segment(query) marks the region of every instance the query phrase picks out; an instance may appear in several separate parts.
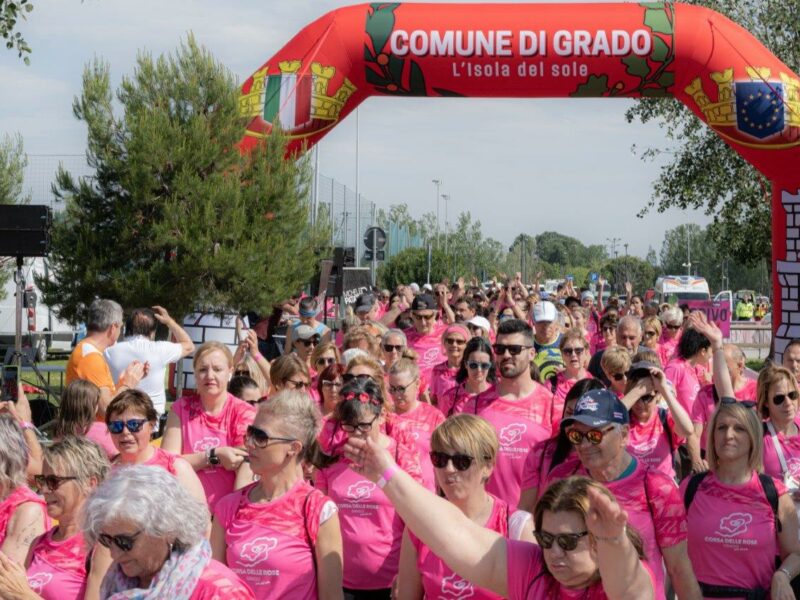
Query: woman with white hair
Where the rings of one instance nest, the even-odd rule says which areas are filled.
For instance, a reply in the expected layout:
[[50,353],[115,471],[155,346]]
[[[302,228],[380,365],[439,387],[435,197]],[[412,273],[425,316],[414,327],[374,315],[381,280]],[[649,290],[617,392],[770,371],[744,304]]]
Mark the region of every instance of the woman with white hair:
[[85,505],[83,531],[87,543],[92,546],[97,542],[110,549],[113,562],[102,583],[100,598],[112,600],[134,599],[209,600],[220,598],[228,600],[252,600],[254,596],[251,590],[228,568],[212,558],[210,546],[204,535],[210,516],[206,505],[191,496],[175,478],[159,467],[133,466],[118,470],[95,490]]
[[684,315],[682,310],[677,306],[670,306],[665,310],[661,312],[660,319],[663,323],[661,336],[659,340],[659,348],[662,365],[666,366],[675,353],[676,349],[681,337]]
[[19,564],[23,564],[35,539],[49,528],[49,521],[44,500],[32,491],[26,484],[26,473],[29,453],[22,430],[15,420],[8,416],[0,416],[0,552]]

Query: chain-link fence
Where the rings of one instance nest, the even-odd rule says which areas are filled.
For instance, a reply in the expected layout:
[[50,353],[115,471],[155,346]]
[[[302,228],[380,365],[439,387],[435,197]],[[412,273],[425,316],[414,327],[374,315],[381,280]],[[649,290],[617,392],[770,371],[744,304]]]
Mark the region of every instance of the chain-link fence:
[[57,200],[51,191],[60,164],[75,178],[92,175],[93,171],[87,164],[85,155],[81,154],[58,155],[36,154],[29,154],[27,166],[24,173],[24,193],[30,194],[32,204],[39,204],[51,206],[54,212],[60,211],[64,209],[63,203]]

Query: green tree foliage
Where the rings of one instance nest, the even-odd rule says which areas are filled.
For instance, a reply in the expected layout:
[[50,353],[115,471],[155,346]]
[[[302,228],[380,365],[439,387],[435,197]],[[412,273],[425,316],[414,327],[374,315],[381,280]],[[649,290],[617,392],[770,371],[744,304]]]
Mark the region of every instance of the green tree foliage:
[[[25,204],[30,202],[30,195],[24,192],[24,170],[27,165],[27,156],[24,152],[23,141],[21,135],[11,136],[7,134],[0,138],[0,204]],[[14,264],[10,259],[5,262],[0,262],[0,300],[5,297],[5,285],[13,272]]]
[[[383,264],[378,273],[378,282],[381,287],[393,288],[398,285],[415,282],[421,285],[427,282],[428,266],[428,248],[407,248],[391,258]],[[447,258],[444,251],[432,249],[431,254],[431,261],[430,282],[435,283],[448,277]]]
[[[770,183],[723,142],[721,138],[692,114],[690,110],[674,99],[643,99],[625,113],[628,121],[657,122],[664,130],[673,150],[668,151],[671,158],[662,168],[655,184],[652,198],[641,213],[654,209],[661,213],[671,207],[702,209],[714,219],[708,233],[712,239],[740,264],[758,265],[771,255],[770,225]],[[780,2],[764,2],[760,0],[687,0],[691,4],[706,6],[724,14],[750,31],[796,73],[800,65],[800,0],[784,0]],[[641,155],[646,161],[662,154],[662,149],[650,148]]]
[[647,261],[635,256],[622,256],[607,261],[602,269],[603,276],[607,278],[613,291],[620,293],[624,293],[626,282],[630,282],[635,294],[642,294],[654,285],[657,273],[656,268]]
[[0,35],[5,41],[7,49],[11,50],[16,49],[18,56],[28,65],[30,61],[29,56],[31,50],[26,41],[20,32],[16,30],[20,20],[26,20],[27,14],[33,10],[33,4],[28,0],[0,0]]
[[53,191],[66,202],[65,219],[53,228],[52,281],[37,281],[44,291],[44,300],[68,320],[78,320],[94,297],[116,298],[124,307],[162,305],[175,315],[198,309],[268,311],[274,303],[296,291],[313,274],[317,236],[309,231],[307,194],[309,171],[306,161],[284,160],[286,140],[278,131],[245,157],[236,148],[245,126],[238,114],[238,87],[234,77],[191,37],[173,54],[155,59],[147,53],[139,54],[133,74],[125,77],[115,97],[122,109],[121,117],[114,113],[109,66],[97,60],[85,68],[82,95],[73,102],[74,115],[88,126],[88,157],[96,175],[77,180],[62,168]]

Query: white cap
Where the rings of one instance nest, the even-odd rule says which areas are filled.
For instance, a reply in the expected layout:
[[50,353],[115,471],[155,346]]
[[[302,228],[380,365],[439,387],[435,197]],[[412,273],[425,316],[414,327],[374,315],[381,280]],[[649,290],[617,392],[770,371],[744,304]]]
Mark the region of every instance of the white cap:
[[418,284],[414,282],[408,285],[408,287],[416,294],[420,291],[420,288]]
[[593,293],[590,291],[584,291],[581,295],[581,300],[592,299],[590,300],[594,301],[595,297]]
[[345,367],[347,366],[351,360],[357,356],[370,356],[367,352],[359,348],[351,348],[342,353],[341,361]]
[[466,322],[468,325],[472,325],[480,328],[484,330],[488,334],[491,327],[489,321],[485,318],[481,316],[476,316]]
[[536,304],[535,304],[533,312],[534,322],[551,322],[557,320],[557,311],[555,305],[548,301],[542,301]]
[[432,291],[433,289],[432,285],[429,283],[425,283],[422,287],[422,289],[428,291]]

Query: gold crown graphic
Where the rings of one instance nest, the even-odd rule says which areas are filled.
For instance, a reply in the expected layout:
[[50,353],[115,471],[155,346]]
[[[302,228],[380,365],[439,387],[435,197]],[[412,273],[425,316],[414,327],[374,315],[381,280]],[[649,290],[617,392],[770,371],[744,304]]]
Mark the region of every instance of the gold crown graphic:
[[[328,90],[330,82],[336,72],[335,66],[324,66],[314,61],[311,65],[312,81],[311,104],[310,110],[312,119],[331,121],[337,121],[346,102],[356,90],[355,85],[346,78],[335,94],[329,95]],[[268,75],[268,65],[253,74],[253,81],[250,91],[246,94],[242,94],[239,100],[239,112],[244,117],[253,117],[263,115]],[[303,63],[296,61],[282,61],[278,65],[282,75],[298,74]]]
[[[713,127],[736,126],[737,122],[733,73],[733,68],[709,74],[718,87],[717,102],[712,102],[704,90],[700,78],[696,78],[685,88],[685,92],[691,96],[704,114],[708,124]],[[784,88],[785,119],[788,126],[800,126],[800,81],[781,73],[780,78]],[[746,67],[746,72],[752,81],[768,81],[771,76],[771,69],[763,67],[758,68]]]

